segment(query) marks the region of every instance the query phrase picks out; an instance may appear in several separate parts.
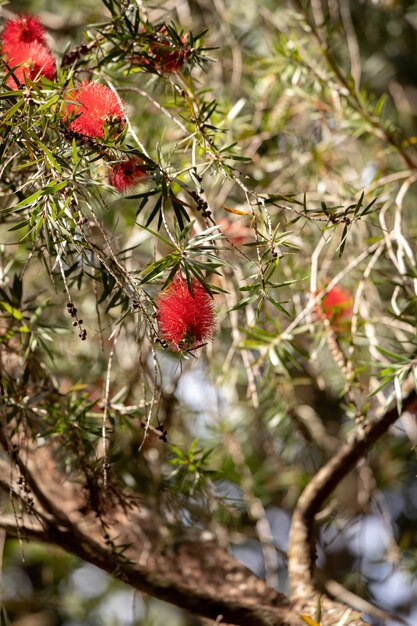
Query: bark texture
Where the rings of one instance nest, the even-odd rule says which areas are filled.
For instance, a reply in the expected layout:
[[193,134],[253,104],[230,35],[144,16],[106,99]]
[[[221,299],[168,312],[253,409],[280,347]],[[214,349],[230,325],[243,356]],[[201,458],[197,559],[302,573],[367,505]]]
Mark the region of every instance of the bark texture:
[[[15,511],[24,510],[23,515],[0,515],[0,528],[5,529],[7,536],[56,544],[65,550],[99,567],[138,590],[172,603],[201,617],[221,623],[243,626],[302,626],[309,622],[302,617],[316,618],[318,603],[321,608],[320,626],[334,626],[345,624],[360,626],[365,624],[360,614],[342,603],[321,596],[314,582],[313,531],[315,516],[338,484],[398,418],[397,407],[364,426],[322,467],[301,495],[294,512],[288,557],[292,596],[289,598],[269,587],[236,559],[225,545],[209,532],[188,528],[172,528],[158,511],[149,509],[133,494],[126,493],[110,480],[108,484],[88,479],[81,471],[68,477],[59,463],[59,450],[49,443],[41,445],[26,436],[24,421],[6,424],[6,412],[0,422],[0,487],[9,499],[15,500]],[[404,410],[417,414],[416,392],[411,388],[404,400]]]
[[[0,526],[5,529],[9,537],[53,543],[95,565],[139,590],[177,605],[193,613],[212,620],[221,619],[220,623],[246,626],[300,626],[306,623],[302,618],[302,613],[314,618],[318,595],[311,578],[301,599],[293,579],[295,596],[293,601],[269,587],[232,556],[227,547],[207,533],[184,530],[182,536],[173,536],[157,513],[148,509],[129,497],[116,503],[109,492],[110,506],[103,507],[99,514],[91,507],[91,496],[81,482],[67,480],[57,466],[51,446],[36,447],[22,442],[17,435],[9,439],[2,428],[0,438],[5,452],[0,463],[0,485],[5,492],[20,500],[27,512],[22,518],[7,514],[0,518]],[[344,605],[327,599],[322,599],[322,615],[321,626],[333,626],[344,616],[351,619],[347,623],[359,625],[364,623],[355,612]],[[304,536],[309,536],[306,530],[301,531],[300,512],[295,513],[290,556],[290,571],[295,575],[298,563],[303,562]],[[300,542],[296,550],[297,532]],[[299,581],[305,585],[305,575]]]

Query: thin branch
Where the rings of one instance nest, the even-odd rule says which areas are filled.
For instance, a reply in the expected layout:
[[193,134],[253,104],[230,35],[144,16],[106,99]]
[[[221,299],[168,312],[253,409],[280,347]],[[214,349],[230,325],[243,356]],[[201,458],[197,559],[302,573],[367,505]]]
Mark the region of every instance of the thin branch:
[[106,430],[110,403],[110,386],[112,365],[115,347],[121,331],[122,326],[120,324],[112,333],[110,340],[113,339],[110,352],[108,359],[107,369],[105,383],[105,389],[104,406],[102,418],[102,431],[103,453],[103,486],[104,492],[107,488],[108,474],[108,450],[109,444]]
[[[28,467],[28,464],[24,463],[17,450],[13,450],[14,460],[26,482],[44,511],[48,513],[60,523],[66,526],[71,526],[71,522],[59,506],[48,497],[40,487],[38,482]],[[9,443],[6,434],[2,428],[0,428],[0,442],[6,451],[9,449]]]
[[406,624],[406,622],[396,615],[393,615],[383,610],[366,600],[353,593],[334,580],[329,579],[323,582],[323,585],[328,595],[337,599],[349,605],[362,612],[379,620],[383,620],[387,621],[392,619],[402,624]]
[[359,46],[352,20],[350,8],[350,3],[341,0],[339,4],[340,15],[342,19],[343,25],[345,31],[350,60],[350,69],[356,91],[359,93],[361,77],[361,63]]
[[[290,535],[289,552],[289,574],[292,597],[300,598],[308,596],[314,591],[313,570],[314,566],[312,552],[314,519],[325,501],[331,494],[343,478],[347,476],[357,463],[388,430],[400,416],[396,406],[389,410],[379,419],[366,425],[356,433],[351,442],[344,444],[338,453],[327,462],[312,479],[300,496],[294,511]],[[403,412],[407,411],[417,416],[417,394],[413,387],[403,401]]]
[[0,515],[0,529],[4,530],[9,538],[26,539],[30,539],[43,542],[48,541],[45,528],[40,524],[36,522],[31,518],[26,517],[22,519],[19,519],[19,527],[16,526],[16,518],[12,515]]
[[[218,541],[192,535],[192,540],[185,534],[180,541],[173,544],[167,543],[166,530],[155,511],[148,511],[141,505],[139,509],[130,508],[128,515],[120,509],[112,508],[105,525],[107,532],[103,533],[103,519],[98,520],[93,512],[78,514],[83,510],[91,511],[82,490],[67,481],[64,489],[55,488],[57,481],[61,484],[59,471],[54,464],[51,450],[43,448],[39,450],[28,450],[28,461],[23,463],[20,453],[16,454],[16,461],[35,497],[50,513],[50,519],[34,520],[25,515],[19,524],[13,516],[0,516],[0,524],[11,537],[21,536],[57,545],[86,561],[92,563],[140,591],[174,604],[193,613],[214,620],[222,616],[223,623],[247,626],[303,626],[298,606],[293,606],[286,596],[270,588],[227,551]],[[330,626],[332,618],[347,611],[344,606],[334,601],[329,609],[329,617],[323,620],[322,626]],[[41,462],[45,472],[28,472],[26,466],[35,467],[36,462]],[[70,501],[73,514],[68,521],[65,512]],[[357,626],[362,626],[362,619],[351,622]],[[34,482],[40,479],[42,487]],[[36,459],[38,451],[42,458]]]
[[[155,547],[145,566],[139,565],[141,546],[136,544],[132,549],[137,557],[134,561],[129,552],[126,558],[102,543],[103,539],[91,528],[77,536],[52,524],[42,533],[38,527],[31,528],[25,525],[24,530],[36,540],[55,544],[108,572],[138,590],[172,603],[184,609],[214,620],[221,616],[226,623],[244,626],[302,626],[304,622],[299,618],[284,595],[269,589],[265,584],[225,551],[223,547],[211,542],[184,543],[173,553],[166,555]],[[0,516],[0,527],[6,528],[10,536],[16,536],[14,520]],[[126,520],[126,524],[130,525],[131,520]]]

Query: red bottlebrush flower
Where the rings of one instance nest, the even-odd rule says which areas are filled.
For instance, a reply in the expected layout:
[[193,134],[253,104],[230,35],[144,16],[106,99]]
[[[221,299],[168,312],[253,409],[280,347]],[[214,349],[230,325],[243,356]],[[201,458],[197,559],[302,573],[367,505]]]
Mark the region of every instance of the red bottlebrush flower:
[[12,56],[15,52],[16,48],[22,44],[28,44],[36,42],[46,46],[45,37],[45,30],[38,19],[39,18],[25,15],[21,15],[13,19],[7,21],[2,34],[2,45],[4,54],[8,57]]
[[109,168],[108,175],[109,183],[122,193],[127,189],[132,188],[142,179],[148,175],[148,171],[142,160],[138,157],[135,156],[110,166]]
[[122,131],[126,123],[126,117],[124,105],[116,93],[106,86],[98,83],[88,81],[84,81],[78,88],[68,93],[67,100],[73,101],[78,104],[68,103],[66,109],[66,117],[72,113],[78,116],[70,122],[69,127],[72,131],[94,138],[104,137],[105,133],[104,125],[107,124],[112,132],[118,134]]
[[231,243],[237,246],[247,243],[253,239],[253,232],[250,226],[239,221],[232,221],[226,218],[222,218],[218,223],[223,233]]
[[14,50],[7,59],[9,67],[20,66],[13,70],[14,76],[10,75],[5,83],[12,88],[15,88],[24,83],[24,76],[33,81],[39,79],[42,75],[51,80],[54,78],[56,71],[55,60],[47,47],[37,42],[16,45]]
[[165,291],[159,295],[157,303],[158,307],[157,318],[162,337],[168,342],[174,351],[180,351],[193,349],[212,338],[215,322],[215,317],[213,301],[202,285],[196,279],[192,279],[191,292],[186,281],[179,272]]
[[353,299],[351,294],[346,290],[341,287],[335,286],[324,296],[320,306],[320,310],[325,317],[329,320],[334,331],[342,331],[346,329],[350,322],[353,311]]
[[167,36],[167,31],[164,26],[160,31],[159,40],[152,42],[149,48],[149,54],[152,59],[152,62],[155,68],[160,71],[166,73],[175,73],[180,70],[190,53],[190,47],[187,43],[188,38],[186,34],[181,37],[181,43],[175,44],[165,39]]

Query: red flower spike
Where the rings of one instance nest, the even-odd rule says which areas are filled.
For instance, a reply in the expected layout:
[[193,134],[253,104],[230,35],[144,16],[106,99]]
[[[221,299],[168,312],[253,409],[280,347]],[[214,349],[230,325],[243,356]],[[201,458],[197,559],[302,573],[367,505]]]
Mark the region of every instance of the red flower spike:
[[132,157],[109,167],[108,175],[109,183],[122,193],[126,190],[132,188],[142,179],[148,175],[148,172],[142,160],[138,157]]
[[8,20],[5,25],[2,36],[2,45],[4,54],[8,57],[14,55],[16,48],[22,44],[28,44],[36,42],[46,46],[45,35],[45,30],[38,19],[35,17],[24,15],[16,16],[16,19]]
[[16,45],[14,50],[7,60],[8,64],[11,68],[18,65],[13,71],[14,76],[10,75],[6,82],[9,87],[16,89],[20,84],[24,84],[24,76],[33,81],[39,79],[42,75],[51,80],[54,78],[56,71],[55,61],[48,48],[38,42],[29,43]]
[[325,295],[321,303],[320,310],[329,321],[334,331],[344,331],[350,323],[353,311],[353,299],[351,294],[346,290],[341,287],[335,286]]
[[212,338],[215,322],[215,317],[213,301],[202,285],[196,279],[192,280],[190,292],[186,280],[178,272],[164,293],[159,295],[157,302],[158,307],[157,318],[162,337],[168,342],[173,350],[178,352],[197,348],[203,343]]
[[236,246],[239,246],[243,244],[247,243],[253,239],[253,232],[251,228],[246,224],[238,220],[230,220],[226,218],[222,218],[218,223],[221,228],[222,233],[226,236],[229,241]]
[[[153,64],[156,69],[165,73],[175,73],[180,70],[190,53],[190,47],[187,43],[188,38],[186,34],[181,37],[181,43],[176,45],[165,40],[161,37],[160,41],[156,41],[152,42],[149,48],[149,53],[152,59]],[[164,38],[167,34],[167,31],[164,27],[159,31]]]
[[84,81],[78,88],[68,93],[67,99],[75,102],[79,104],[68,103],[66,109],[66,117],[73,112],[78,117],[70,122],[69,127],[72,131],[94,138],[101,138],[105,136],[105,124],[107,124],[112,133],[119,134],[123,129],[126,123],[126,117],[124,105],[115,92],[106,86],[101,84],[88,81]]

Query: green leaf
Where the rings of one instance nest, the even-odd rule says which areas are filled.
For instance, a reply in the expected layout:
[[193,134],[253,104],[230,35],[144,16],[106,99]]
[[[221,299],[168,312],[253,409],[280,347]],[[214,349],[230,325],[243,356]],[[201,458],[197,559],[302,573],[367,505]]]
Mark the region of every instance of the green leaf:
[[370,212],[370,210],[373,206],[377,200],[377,198],[374,198],[363,210],[360,214],[360,217],[362,217]]
[[11,207],[4,209],[4,212],[8,213],[13,212],[20,209],[32,204],[41,197],[46,195],[50,195],[59,191],[63,189],[67,185],[67,181],[51,181],[46,187],[35,192],[15,205]]
[[404,355],[400,355],[391,351],[388,350],[378,345],[374,347],[382,354],[393,360],[394,362],[399,363],[404,362]]
[[0,305],[3,309],[9,313],[16,319],[20,321],[24,318],[21,312],[6,302],[2,301],[1,300]]
[[60,101],[61,97],[61,95],[57,94],[51,98],[42,105],[37,109],[37,113],[41,112],[52,107],[55,104]]
[[178,263],[174,264],[167,278],[163,284],[161,289],[164,290],[169,284],[177,273],[180,266],[180,262],[178,259]]
[[177,263],[177,267],[179,265],[179,261],[175,255],[171,254],[150,265],[142,272],[142,278],[139,284],[144,284],[149,282],[158,276],[175,263]]
[[354,214],[357,215],[359,211],[362,206],[363,201],[364,197],[364,192],[362,192],[360,197],[357,203],[354,208]]
[[53,168],[59,173],[62,174],[62,170],[60,165],[58,163],[54,156],[47,146],[45,146],[42,142],[38,141],[37,140],[37,144],[44,154],[46,158],[45,162],[48,167]]
[[184,217],[187,222],[190,222],[190,218],[188,214],[184,208],[183,204],[179,202],[175,199],[171,197],[171,200],[174,211],[175,216],[181,229],[184,229]]
[[[195,218],[187,224],[179,234],[178,236],[178,240],[181,241],[185,240],[188,235],[192,230],[194,226],[195,222]],[[187,247],[191,245],[189,243]]]
[[258,292],[241,300],[233,307],[228,311],[230,312],[236,310],[238,310],[244,308],[259,298]]
[[290,317],[290,313],[282,306],[282,304],[275,300],[268,294],[267,296],[267,300],[276,308],[286,315],[286,316]]
[[160,210],[162,205],[162,196],[160,196],[157,201],[146,222],[145,227],[149,226],[149,225],[153,220]]
[[23,97],[22,99],[15,103],[4,117],[0,126],[4,125],[19,109],[24,103]]
[[14,91],[10,91],[0,92],[0,99],[5,99],[9,98],[22,97],[22,91],[20,90],[16,90]]
[[72,154],[73,162],[75,166],[78,164],[79,160],[78,154],[76,141],[75,138],[73,138],[72,143]]
[[26,219],[16,224],[7,230],[12,231],[16,231],[21,229],[29,225],[31,220],[30,219]]
[[159,233],[151,229],[147,226],[141,225],[140,223],[136,222],[137,225],[151,234],[155,237],[156,237],[164,243],[170,247],[174,247],[172,241],[166,238]]
[[341,240],[337,248],[338,254],[339,252],[339,257],[341,257],[343,253],[346,244],[348,232],[348,228],[347,224],[345,224],[343,230]]

